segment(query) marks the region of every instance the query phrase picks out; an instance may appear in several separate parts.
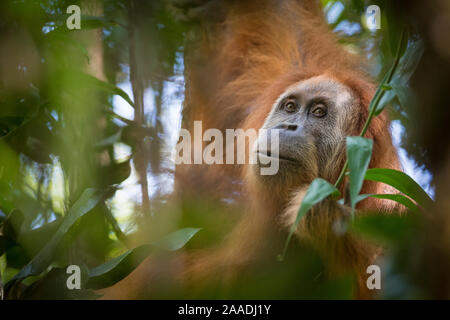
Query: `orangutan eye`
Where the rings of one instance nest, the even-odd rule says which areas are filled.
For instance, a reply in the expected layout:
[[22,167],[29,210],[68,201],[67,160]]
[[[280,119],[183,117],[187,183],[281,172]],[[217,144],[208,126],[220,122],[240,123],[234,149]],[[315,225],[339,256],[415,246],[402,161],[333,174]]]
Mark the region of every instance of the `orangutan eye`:
[[325,105],[321,103],[319,103],[315,105],[311,108],[311,114],[312,114],[316,117],[320,118],[324,117],[327,113],[327,109]]
[[288,113],[293,113],[297,111],[297,104],[292,100],[287,100],[283,105],[283,110],[287,112]]

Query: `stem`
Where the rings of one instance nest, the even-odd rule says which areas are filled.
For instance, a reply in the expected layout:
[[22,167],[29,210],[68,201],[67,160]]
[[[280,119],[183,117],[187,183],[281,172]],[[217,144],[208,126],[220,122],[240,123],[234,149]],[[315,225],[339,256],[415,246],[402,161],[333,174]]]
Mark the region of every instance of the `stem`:
[[122,231],[117,221],[111,212],[106,205],[104,201],[101,204],[101,208],[104,212],[106,218],[111,225],[113,231],[117,237],[125,246],[129,248],[129,243],[128,245],[127,237]]
[[[397,49],[395,58],[392,66],[389,71],[387,75],[378,88],[373,99],[370,104],[369,109],[370,110],[369,115],[361,132],[359,136],[363,137],[367,131],[372,119],[375,115],[379,103],[384,95],[386,91],[385,86],[389,84],[399,64],[401,56],[401,50],[403,43],[406,38],[406,27],[404,27],[402,31],[401,37]],[[335,186],[337,189],[343,180],[348,167],[348,160],[346,160],[338,178],[335,184]]]
[[338,188],[341,183],[342,182],[346,171],[347,171],[348,165],[348,161],[346,160],[338,178],[335,184],[335,187]]
[[[135,26],[137,19],[136,14],[135,1],[130,1],[128,9],[129,11],[129,38],[130,80],[132,85],[133,95],[135,106],[135,122],[141,127],[144,119],[144,98],[143,91],[144,91],[142,78],[138,71],[135,46],[136,41],[135,36]],[[148,193],[147,167],[148,163],[146,154],[146,150],[144,141],[139,141],[136,146],[136,150],[134,156],[136,170],[140,181],[142,198],[142,210],[144,217],[148,216],[150,209],[150,201]]]

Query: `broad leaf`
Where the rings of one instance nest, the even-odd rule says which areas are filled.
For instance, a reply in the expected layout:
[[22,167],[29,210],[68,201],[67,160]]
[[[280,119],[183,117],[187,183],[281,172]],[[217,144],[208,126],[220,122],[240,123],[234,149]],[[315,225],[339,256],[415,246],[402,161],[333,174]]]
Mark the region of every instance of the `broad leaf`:
[[80,276],[81,288],[73,290],[67,288],[67,280],[69,276],[67,273],[67,268],[53,268],[44,276],[27,287],[19,299],[29,300],[31,299],[48,300],[93,300],[102,297],[93,291],[85,288],[85,282],[88,278],[87,273],[87,269],[85,266],[81,266],[81,272]]
[[398,68],[390,84],[401,85],[407,85],[411,77],[415,71],[419,63],[424,51],[423,41],[419,40],[410,44],[407,49],[405,53],[400,60]]
[[392,169],[387,169],[375,168],[367,170],[365,178],[367,180],[375,181],[379,182],[384,183],[393,187],[406,195],[421,205],[428,208],[433,201],[423,189],[409,176],[403,172]]
[[349,187],[350,203],[352,210],[352,216],[354,211],[356,203],[361,200],[358,196],[363,184],[365,174],[370,162],[371,156],[372,155],[373,141],[370,139],[359,137],[347,137],[347,156],[349,167]]
[[172,233],[153,243],[152,244],[158,248],[170,251],[175,251],[180,249],[201,229],[197,228],[183,228]]
[[392,88],[399,101],[401,106],[404,107],[411,107],[415,100],[414,97],[414,92],[408,86],[402,85],[394,85],[396,84],[392,85]]
[[87,213],[96,206],[103,196],[104,194],[94,189],[86,189],[78,200],[77,200],[64,217],[62,222],[58,229],[51,239],[42,250],[9,281],[4,288],[8,288],[17,281],[19,281],[27,277],[40,274],[42,272],[49,266],[52,261],[56,248],[68,231],[76,221]]
[[103,181],[104,185],[110,185],[119,184],[125,180],[130,176],[131,172],[131,168],[130,163],[131,157],[120,163],[113,163],[106,167],[102,168],[101,173],[104,178]]
[[121,96],[121,97],[133,107],[135,106],[133,102],[126,92],[121,89],[113,84],[107,82],[85,73],[81,73],[73,70],[69,70],[72,72],[74,78],[78,78],[74,82],[91,89],[96,89],[101,90],[107,93]]
[[196,228],[185,228],[174,232],[155,242],[142,245],[130,250],[119,256],[101,265],[94,268],[89,271],[89,280],[86,287],[97,289],[107,287],[112,285],[124,278],[129,274],[152,252],[156,249],[161,249],[171,251],[175,251],[183,247],[200,229]]
[[[407,197],[401,194],[361,194],[357,196],[358,202],[370,197],[381,199],[385,199],[394,201],[404,206],[410,210],[415,213],[420,213],[420,211],[419,207],[415,204]],[[344,199],[340,199],[338,202],[341,204],[344,204]]]
[[389,0],[385,5],[383,9],[383,13],[385,14],[385,19],[383,22],[387,24],[387,33],[385,28],[384,36],[385,35],[389,43],[390,51],[391,54],[394,58],[396,55],[398,50],[400,50],[400,57],[406,49],[407,41],[402,41],[402,30],[404,27],[404,21],[403,17],[397,14],[396,9],[395,3]]
[[128,251],[121,255],[108,261],[105,263],[94,268],[89,271],[89,280],[87,283],[87,288],[98,289],[110,286],[123,279],[135,269],[152,251],[152,246],[148,244],[144,244]]
[[404,206],[410,210],[415,213],[420,213],[420,209],[407,197],[403,195],[399,194],[373,194],[375,195],[370,195],[371,197],[381,199],[386,199],[394,201]]
[[[399,64],[390,82],[388,84],[395,90],[390,90],[385,93],[378,104],[375,115],[379,115],[383,110],[386,105],[399,93],[399,88],[407,87],[410,79],[412,75],[416,69],[419,62],[422,56],[424,50],[422,41],[416,41],[408,46],[407,50],[400,60]],[[401,104],[409,100],[403,95],[409,93],[403,90],[400,94],[404,96],[398,96]]]

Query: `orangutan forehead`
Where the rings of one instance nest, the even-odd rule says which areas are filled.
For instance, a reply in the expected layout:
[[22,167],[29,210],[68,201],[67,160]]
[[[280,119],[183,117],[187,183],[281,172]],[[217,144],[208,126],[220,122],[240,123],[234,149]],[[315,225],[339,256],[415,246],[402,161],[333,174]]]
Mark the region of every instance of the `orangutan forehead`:
[[297,95],[305,95],[305,94],[317,96],[322,96],[333,100],[336,105],[340,105],[345,104],[352,99],[351,91],[348,87],[334,79],[323,75],[304,80],[303,80],[293,84],[287,88],[285,92],[279,97],[279,101],[280,100],[288,96]]

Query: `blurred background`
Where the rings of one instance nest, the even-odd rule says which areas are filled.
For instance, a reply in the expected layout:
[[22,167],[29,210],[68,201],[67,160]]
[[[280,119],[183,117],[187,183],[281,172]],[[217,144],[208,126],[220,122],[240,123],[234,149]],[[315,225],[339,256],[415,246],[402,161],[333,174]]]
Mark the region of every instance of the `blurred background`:
[[[185,57],[189,50],[195,50],[195,40],[206,17],[202,12],[209,1],[189,0],[154,0],[150,1],[116,0],[75,1],[57,0],[3,0],[0,4],[0,282],[2,298],[90,298],[95,296],[90,289],[67,293],[56,285],[68,264],[82,265],[84,272],[102,284],[91,283],[88,287],[94,289],[112,284],[132,270],[144,257],[132,249],[186,228],[203,228],[185,247],[198,248],[222,239],[237,217],[221,203],[194,200],[175,208],[170,199],[174,184],[174,147],[178,140],[185,90]],[[392,248],[384,259],[385,274],[382,298],[450,298],[450,234],[448,189],[450,178],[448,114],[450,51],[450,4],[446,1],[435,1],[434,5],[413,1],[390,1],[322,0],[325,15],[330,27],[348,50],[367,57],[371,75],[379,81],[391,66],[402,27],[408,25],[409,45],[421,42],[424,47],[422,59],[407,85],[408,95],[386,97],[392,121],[391,130],[404,169],[437,203],[421,218],[374,222],[378,229],[361,224],[362,232]],[[238,297],[261,296],[270,291],[275,298],[350,298],[350,279],[323,280],[319,289],[314,290],[311,274],[320,275],[321,262],[314,252],[304,249],[305,258],[284,271],[285,279],[275,285],[267,280],[267,273],[257,274],[234,292]],[[381,29],[370,29],[366,22],[366,8],[374,3],[381,8]],[[70,15],[66,10],[73,3],[81,8],[81,30],[68,30],[66,23]],[[103,267],[92,273],[94,268],[130,252],[137,255],[133,262],[119,263],[113,268]],[[78,217],[72,222],[63,221],[69,212]],[[292,290],[292,278],[303,285]],[[211,291],[209,297],[222,297]]]

